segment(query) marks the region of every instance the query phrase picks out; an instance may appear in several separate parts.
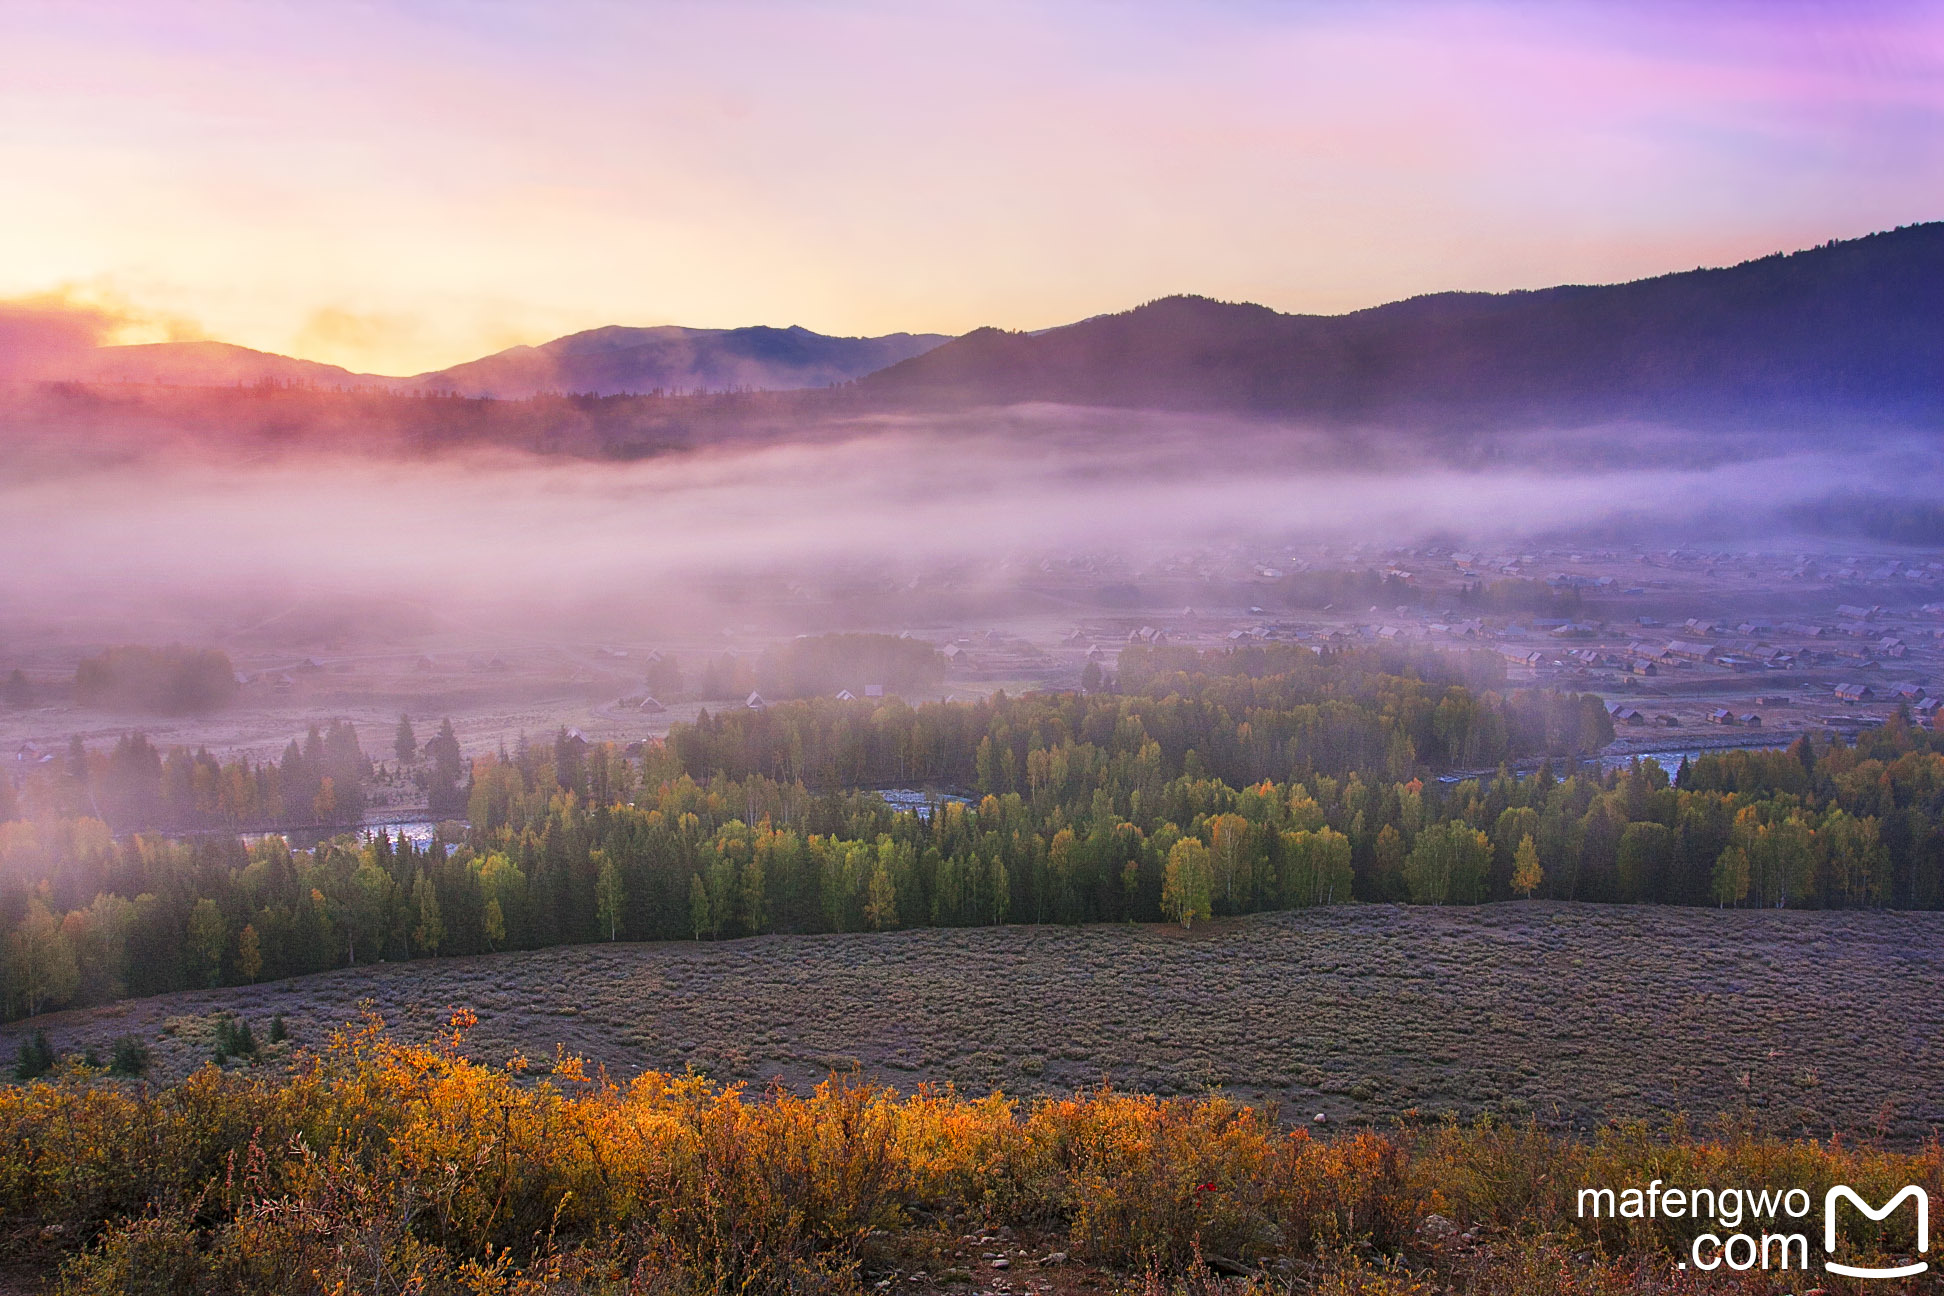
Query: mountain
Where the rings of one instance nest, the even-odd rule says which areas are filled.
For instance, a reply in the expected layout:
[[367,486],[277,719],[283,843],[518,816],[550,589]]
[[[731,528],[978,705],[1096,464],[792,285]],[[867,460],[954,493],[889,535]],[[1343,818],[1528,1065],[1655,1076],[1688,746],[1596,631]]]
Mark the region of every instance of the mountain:
[[[1627,437],[1554,438],[1562,457],[1642,464],[1671,453],[1644,440],[1650,424],[1674,431],[1684,455],[1728,453],[1727,440],[1702,430],[1860,442],[1874,430],[1944,432],[1944,223],[1930,223],[1747,262],[1612,285],[1425,296],[1338,316],[1284,315],[1265,307],[1178,296],[1031,335],[983,328],[953,341],[918,335],[834,339],[801,329],[597,329],[411,378],[382,378],[211,342],[108,348],[91,353],[83,377],[132,379],[135,385],[53,385],[10,410],[0,435],[105,454],[164,444],[260,454],[323,447],[353,453],[434,453],[479,446],[626,459],[727,442],[775,442],[841,435],[903,415],[950,414],[983,427],[990,407],[1034,405],[1231,415],[1330,433],[1329,449],[1353,455],[1378,445],[1365,431],[1392,428],[1465,461],[1501,452],[1495,433],[1634,427]],[[1114,437],[1133,438],[1138,421],[1110,416]],[[1079,425],[1057,415],[1021,428]]]
[[358,373],[340,367],[209,341],[103,347],[84,353],[68,377],[83,382],[158,384],[181,387],[220,387],[270,384],[519,399],[545,393],[616,395],[671,391],[787,390],[824,387],[848,381],[918,355],[947,340],[943,335],[896,334],[857,338],[831,337],[800,328],[753,327],[723,330],[664,327],[634,328],[615,326],[574,334],[537,346],[516,347],[445,369],[404,378]]
[[90,382],[160,384],[184,387],[220,387],[266,383],[330,387],[383,384],[391,380],[356,374],[344,368],[213,341],[193,341],[101,347],[81,354],[71,379]]
[[889,407],[956,408],[1036,402],[1175,410],[1223,411],[1330,421],[1578,421],[1620,418],[1747,418],[1853,411],[1934,422],[1944,417],[1944,223],[1930,223],[1718,269],[1703,269],[1610,286],[1571,286],[1498,294],[1444,292],[1338,316],[1286,315],[1258,306],[1179,296],[1032,335],[983,328],[862,380],[857,394]]
[[784,390],[823,387],[845,382],[924,353],[947,340],[944,336],[899,333],[878,337],[832,337],[800,328],[751,327],[723,330],[674,327],[633,328],[613,326],[573,334],[539,346],[521,346],[405,381],[404,386],[412,390],[452,392],[459,395],[519,398],[549,391],[609,395],[668,391]]

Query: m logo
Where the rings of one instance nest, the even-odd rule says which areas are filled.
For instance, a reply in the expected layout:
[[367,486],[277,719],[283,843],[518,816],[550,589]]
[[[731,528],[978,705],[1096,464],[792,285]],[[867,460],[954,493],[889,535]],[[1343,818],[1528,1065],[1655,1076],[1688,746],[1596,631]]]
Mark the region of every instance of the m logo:
[[[1879,1209],[1873,1208],[1848,1186],[1839,1184],[1830,1188],[1825,1197],[1825,1251],[1834,1255],[1837,1243],[1837,1204],[1846,1199],[1863,1215],[1874,1222],[1884,1220],[1907,1200],[1914,1200],[1917,1214],[1916,1247],[1920,1254],[1928,1251],[1928,1193],[1919,1185],[1908,1185]],[[1861,1279],[1893,1279],[1918,1275],[1927,1271],[1929,1262],[1921,1260],[1908,1265],[1886,1268],[1855,1267],[1826,1260],[1825,1267],[1829,1273]]]

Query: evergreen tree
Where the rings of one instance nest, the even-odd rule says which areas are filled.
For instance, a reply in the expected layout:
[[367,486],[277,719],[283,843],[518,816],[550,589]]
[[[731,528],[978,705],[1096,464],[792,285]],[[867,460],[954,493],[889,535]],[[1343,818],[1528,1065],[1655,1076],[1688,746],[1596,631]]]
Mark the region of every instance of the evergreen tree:
[[53,1069],[56,1059],[44,1030],[37,1029],[30,1038],[22,1041],[18,1049],[14,1073],[17,1080],[26,1081],[46,1074]]
[[427,787],[428,807],[433,815],[440,817],[457,815],[463,812],[467,804],[468,790],[460,785],[464,774],[464,759],[450,719],[445,719],[436,737],[426,746],[431,768]]
[[114,1041],[109,1069],[112,1074],[130,1077],[136,1077],[145,1074],[149,1068],[151,1059],[150,1051],[145,1042],[132,1035],[122,1035]]

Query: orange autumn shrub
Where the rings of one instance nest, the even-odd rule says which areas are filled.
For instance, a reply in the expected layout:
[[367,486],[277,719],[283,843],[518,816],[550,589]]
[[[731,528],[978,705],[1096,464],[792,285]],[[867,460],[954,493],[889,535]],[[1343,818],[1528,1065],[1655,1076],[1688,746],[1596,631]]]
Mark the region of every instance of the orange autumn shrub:
[[[1822,1189],[1846,1181],[1877,1201],[1906,1181],[1944,1189],[1944,1153],[1763,1137],[1745,1129],[1615,1126],[1588,1140],[1499,1124],[1315,1135],[1221,1096],[1174,1100],[1102,1090],[1029,1103],[924,1088],[911,1096],[840,1076],[805,1094],[718,1086],[698,1076],[650,1073],[618,1086],[562,1055],[539,1077],[522,1062],[492,1067],[463,1056],[464,1014],[433,1047],[396,1044],[374,1018],[284,1072],[204,1069],[182,1084],[157,1089],[70,1069],[47,1080],[0,1088],[0,1237],[17,1252],[62,1265],[65,1292],[507,1293],[629,1291],[854,1296],[896,1238],[955,1239],[960,1229],[1011,1225],[1139,1285],[1214,1291],[1205,1268],[1300,1276],[1317,1291],[1767,1291],[1749,1280],[1703,1286],[1679,1268],[1694,1222],[1578,1219],[1579,1187],[1670,1182]],[[1914,1242],[1905,1218],[1845,1223],[1858,1254],[1907,1255]]]

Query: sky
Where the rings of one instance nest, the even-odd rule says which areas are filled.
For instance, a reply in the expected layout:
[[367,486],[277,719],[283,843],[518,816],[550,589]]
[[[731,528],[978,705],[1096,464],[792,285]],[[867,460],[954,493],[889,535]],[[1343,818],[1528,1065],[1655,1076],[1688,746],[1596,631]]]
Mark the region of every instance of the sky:
[[1138,3],[893,3],[296,2],[0,0],[0,298],[79,307],[117,342],[205,336],[379,373],[414,373],[600,324],[791,325],[840,334],[1046,327],[1182,291],[1328,314],[1431,291],[1615,281],[1746,258],[1944,216],[1944,6],[1864,3]]

